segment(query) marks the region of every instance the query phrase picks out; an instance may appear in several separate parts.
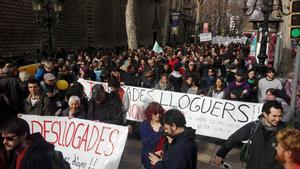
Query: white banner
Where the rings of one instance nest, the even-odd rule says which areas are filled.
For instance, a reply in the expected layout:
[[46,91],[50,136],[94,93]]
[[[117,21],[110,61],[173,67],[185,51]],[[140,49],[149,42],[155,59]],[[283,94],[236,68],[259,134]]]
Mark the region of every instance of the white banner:
[[230,44],[231,43],[236,43],[245,44],[248,38],[246,37],[231,37],[215,36],[217,37],[213,37],[212,40],[212,44],[216,44],[220,45],[222,44],[226,46]]
[[117,169],[127,140],[128,128],[121,126],[85,120],[74,118],[70,119],[66,117],[42,116],[26,115],[20,116],[27,121],[30,127],[32,133],[40,132],[47,141],[55,145],[55,149],[62,152],[66,161],[70,163],[72,169]]
[[212,33],[210,32],[208,33],[203,33],[199,34],[200,42],[209,41],[213,40],[212,39]]
[[[182,111],[186,117],[187,125],[193,127],[196,131],[197,134],[202,135],[224,139],[226,139],[235,131],[249,122],[256,120],[261,111],[262,105],[257,103],[241,102],[219,99],[204,96],[158,90],[127,86],[122,86],[125,91],[129,96],[130,100],[130,107],[127,113],[127,119],[137,121],[142,121],[144,116],[143,112],[149,103],[154,101],[159,103],[167,110],[172,108],[176,108]],[[108,84],[80,79],[78,81],[83,84],[87,96],[90,96],[91,87],[95,84],[103,84],[104,88],[108,89],[107,85]]]

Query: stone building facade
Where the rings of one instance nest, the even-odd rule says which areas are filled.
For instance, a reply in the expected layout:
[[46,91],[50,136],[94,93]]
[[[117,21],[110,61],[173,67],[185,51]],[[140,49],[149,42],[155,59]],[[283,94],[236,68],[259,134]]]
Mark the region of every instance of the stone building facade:
[[[70,49],[76,49],[89,46],[96,47],[104,47],[127,46],[127,39],[125,23],[126,0],[64,0],[63,6],[63,10],[60,15],[59,21],[52,30],[53,38],[53,49],[61,48]],[[19,56],[25,53],[29,53],[34,56],[37,50],[48,49],[48,33],[47,28],[43,28],[39,27],[36,20],[36,16],[32,9],[32,1],[26,0],[3,0],[0,4],[0,57],[4,57]],[[185,11],[183,8],[184,4],[179,0],[136,0],[136,18],[138,45],[147,47],[152,46],[155,39],[165,45],[170,41],[170,11],[175,8],[182,12],[182,16],[186,16]],[[189,29],[193,27],[192,18],[188,24]],[[187,4],[191,3],[196,0],[185,0]]]

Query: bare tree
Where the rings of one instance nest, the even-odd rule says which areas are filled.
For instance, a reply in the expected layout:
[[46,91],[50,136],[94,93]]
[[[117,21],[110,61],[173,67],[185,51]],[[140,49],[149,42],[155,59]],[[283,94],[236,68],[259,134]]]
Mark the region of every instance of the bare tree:
[[136,10],[137,0],[127,0],[126,10],[125,14],[126,20],[126,29],[127,33],[128,47],[130,49],[137,49],[138,47],[137,37],[136,20],[135,16]]
[[246,20],[243,13],[241,9],[243,4],[241,3],[244,1],[238,0],[215,0],[213,1],[209,0],[205,0],[204,5],[203,3],[202,17],[203,22],[209,22],[211,26],[212,30],[211,30],[214,34],[223,35],[227,35],[229,34],[230,22],[232,16],[240,16],[237,18],[239,18],[237,26],[239,26],[237,29],[240,30],[240,25],[242,25],[242,22]]

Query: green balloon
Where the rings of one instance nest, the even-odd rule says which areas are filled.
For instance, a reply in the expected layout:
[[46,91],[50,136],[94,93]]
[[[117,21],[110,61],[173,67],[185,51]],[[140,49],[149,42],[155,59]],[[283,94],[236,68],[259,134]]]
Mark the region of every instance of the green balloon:
[[293,38],[300,38],[300,28],[296,28],[292,30],[291,34]]

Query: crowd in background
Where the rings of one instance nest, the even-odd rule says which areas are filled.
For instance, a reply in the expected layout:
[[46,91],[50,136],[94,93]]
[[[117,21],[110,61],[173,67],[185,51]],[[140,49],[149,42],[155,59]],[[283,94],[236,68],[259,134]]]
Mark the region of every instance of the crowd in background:
[[[150,49],[142,47],[136,50],[106,50],[102,48],[93,50],[86,50],[82,49],[72,53],[64,52],[58,52],[55,58],[46,59],[42,60],[40,65],[32,78],[28,72],[17,72],[15,66],[9,63],[1,66],[0,73],[0,90],[1,96],[9,105],[14,105],[12,108],[13,114],[20,113],[44,115],[67,115],[71,108],[72,103],[80,104],[76,111],[80,110],[79,117],[92,119],[93,114],[88,110],[94,109],[91,104],[94,100],[106,100],[99,97],[105,97],[109,99],[117,99],[120,104],[120,111],[126,111],[128,108],[128,100],[124,99],[124,91],[118,89],[123,85],[133,86],[193,94],[202,95],[216,98],[250,102],[257,102],[262,103],[269,99],[276,99],[283,103],[288,109],[291,93],[291,79],[283,81],[277,80],[274,68],[268,68],[264,77],[259,75],[254,68],[257,63],[254,57],[249,55],[249,46],[244,44],[215,45],[208,43],[200,44],[185,44],[177,48],[168,46],[164,47],[164,52],[156,53]],[[96,89],[92,100],[88,101],[83,91],[83,86],[77,82],[78,77],[88,80],[104,82],[110,82],[111,87],[117,88],[116,92],[106,93],[107,96],[99,96]],[[43,110],[38,108],[32,104],[35,95],[40,95],[39,100],[43,100]],[[64,80],[69,84],[67,89],[57,89],[56,81]],[[300,87],[298,87],[296,108],[300,109]],[[34,82],[37,86],[38,90],[31,89],[30,87]],[[268,94],[266,93],[271,88],[275,90]],[[287,121],[291,118],[287,116]]]
[[[276,70],[270,66],[262,76],[255,71],[256,59],[249,55],[249,46],[244,44],[215,45],[208,43],[201,44],[185,44],[177,48],[165,46],[162,53],[156,53],[150,49],[142,47],[136,50],[106,50],[101,48],[93,50],[86,50],[82,49],[76,52],[65,52],[57,53],[56,57],[42,60],[36,71],[32,74],[26,71],[18,72],[15,64],[7,63],[0,68],[0,125],[10,118],[15,117],[20,113],[36,115],[65,116],[109,123],[129,126],[129,133],[134,128],[135,123],[126,120],[126,115],[130,102],[128,96],[121,86],[126,85],[199,95],[207,96],[216,98],[247,102],[262,103],[275,100],[281,103],[284,112],[282,122],[288,122],[293,118],[289,107],[292,85],[292,80],[288,79],[283,81],[276,78]],[[150,161],[147,156],[151,149],[161,150],[163,142],[160,117],[163,113],[163,108],[157,103],[151,103],[145,111],[146,120],[141,124],[140,131],[141,139],[143,144],[142,161],[145,168],[152,168],[154,155]],[[93,81],[107,82],[111,92],[105,91],[104,87],[99,84],[92,86],[92,96],[89,101],[85,94],[83,85],[76,81],[80,78]],[[300,83],[298,83],[296,105],[296,111],[300,111]]]

